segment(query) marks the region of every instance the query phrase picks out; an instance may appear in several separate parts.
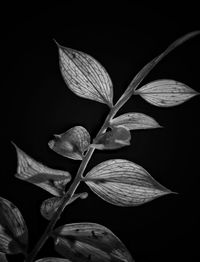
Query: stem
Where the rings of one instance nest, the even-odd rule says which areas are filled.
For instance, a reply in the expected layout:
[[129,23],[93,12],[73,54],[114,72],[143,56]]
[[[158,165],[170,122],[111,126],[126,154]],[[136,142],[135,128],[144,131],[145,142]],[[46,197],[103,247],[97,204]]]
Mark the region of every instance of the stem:
[[[83,174],[86,168],[88,163],[91,158],[95,148],[91,147],[90,147],[87,152],[82,161],[73,182],[66,193],[65,194],[62,199],[62,201],[58,209],[53,216],[46,229],[34,248],[27,257],[25,261],[28,262],[32,262],[37,254],[51,235],[54,227],[57,222],[59,219],[63,211],[73,196],[76,190],[82,179]],[[113,107],[112,107],[109,113],[97,135],[98,136],[104,133],[109,125],[110,120],[113,118],[119,109],[119,108],[115,106]]]

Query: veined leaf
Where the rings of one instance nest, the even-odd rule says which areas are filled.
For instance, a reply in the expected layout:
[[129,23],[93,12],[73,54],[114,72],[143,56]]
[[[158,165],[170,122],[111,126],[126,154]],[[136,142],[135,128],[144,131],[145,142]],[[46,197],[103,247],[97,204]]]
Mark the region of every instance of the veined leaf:
[[161,107],[166,107],[175,106],[183,103],[198,94],[199,93],[182,83],[172,80],[168,80],[163,79],[165,80],[160,80],[154,81],[143,86],[139,89],[137,90],[135,94],[138,94],[144,99],[151,104]]
[[164,187],[156,181],[150,175],[145,169],[138,165],[130,161],[121,159],[116,159],[103,162],[93,168],[83,179],[90,188],[95,193],[104,200],[112,204],[120,206],[135,206],[143,204],[163,195],[168,194],[172,192]]
[[[58,197],[55,197],[51,198],[44,200],[42,204],[40,209],[42,216],[48,220],[52,220],[51,219],[56,211],[57,211],[62,201],[62,198]],[[84,199],[87,198],[88,194],[87,192],[82,192],[84,193],[74,194],[73,196],[70,200],[68,204],[68,205],[75,201],[78,198]]]
[[112,108],[113,92],[112,82],[107,72],[103,66],[99,62],[89,55],[85,53],[69,48],[61,46],[57,43],[59,51],[60,69],[64,80],[67,85],[71,90],[73,92],[77,95],[81,97],[97,101],[102,103],[106,103]]
[[53,236],[55,240],[55,245],[56,251],[65,257],[70,259],[74,262],[89,262],[87,261],[96,262],[134,262],[129,252],[121,241],[107,228],[101,225],[93,223],[75,223],[73,224],[67,224],[58,228],[53,232]]
[[34,262],[74,262],[67,259],[59,258],[52,257],[48,257],[46,258],[42,258]]
[[55,135],[55,139],[50,141],[48,144],[51,149],[57,153],[65,157],[67,157],[76,160],[82,160],[84,153],[88,148],[90,144],[90,135],[86,129],[84,127],[80,126],[76,126],[59,135]]
[[123,105],[125,101],[122,103],[120,102],[126,98],[126,100],[134,93],[136,89],[142,81],[150,72],[160,61],[172,51],[176,48],[181,45],[188,40],[200,34],[200,31],[193,31],[181,37],[176,40],[170,45],[158,56],[157,56],[144,66],[139,72],[133,79],[124,93],[120,98],[117,103],[116,106],[120,108]]
[[56,196],[62,196],[65,188],[65,185],[71,180],[71,176],[68,172],[59,170],[57,170],[47,167],[40,163],[36,161],[20,149],[13,143],[16,149],[18,158],[18,162],[17,173],[15,176],[20,179],[26,181],[42,188],[47,191]]
[[95,138],[93,143],[91,146],[101,150],[111,150],[120,148],[130,145],[131,136],[130,132],[126,127],[122,126],[116,126],[118,127],[113,127],[111,131],[107,131],[107,132]]
[[7,254],[11,254],[26,253],[26,251],[28,243],[28,231],[24,220],[19,210],[14,204],[7,200],[1,197],[0,198],[0,252],[6,253]]
[[0,252],[0,261],[3,262],[8,262],[5,254]]
[[111,120],[110,123],[111,127],[113,127],[121,125],[125,126],[127,129],[131,130],[142,129],[146,129],[157,128],[161,127],[153,118],[142,113],[128,113],[121,115]]

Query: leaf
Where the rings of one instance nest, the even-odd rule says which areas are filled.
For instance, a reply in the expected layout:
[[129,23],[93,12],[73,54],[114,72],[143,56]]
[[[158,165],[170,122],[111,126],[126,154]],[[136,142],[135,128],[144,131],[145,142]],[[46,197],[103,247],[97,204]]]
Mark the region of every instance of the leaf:
[[145,169],[138,165],[130,161],[126,160],[118,159],[114,159],[103,162],[93,168],[83,179],[90,188],[95,193],[104,200],[112,204],[119,206],[136,206],[150,201],[163,195],[168,194],[172,192],[164,187],[156,181],[150,175]]
[[[62,201],[62,198],[58,197],[52,197],[54,198],[49,198],[43,201],[42,205],[41,206],[40,211],[43,217],[47,219],[47,220],[51,220],[51,219],[56,211],[57,211]],[[87,198],[88,194],[87,192],[82,192],[84,193],[75,194],[70,200],[68,204],[68,205],[75,201],[78,198],[84,199]]]
[[18,158],[18,162],[17,173],[15,176],[20,179],[33,184],[42,188],[47,191],[56,196],[60,196],[64,194],[65,185],[71,180],[71,176],[68,172],[59,170],[57,170],[47,167],[30,157],[13,143],[16,149]]
[[7,200],[1,197],[0,198],[0,252],[6,253],[7,254],[11,254],[26,253],[28,242],[28,231],[24,220],[19,210],[14,204]]
[[80,126],[76,126],[59,135],[55,135],[55,139],[50,141],[48,144],[51,149],[57,153],[65,157],[67,157],[76,160],[82,160],[84,153],[88,148],[90,144],[90,135],[86,129],[84,127]]
[[42,258],[34,262],[73,262],[67,259],[58,258],[52,257],[48,257],[46,258]]
[[0,252],[0,262],[8,262],[5,254]]
[[108,106],[112,107],[113,102],[113,89],[112,82],[108,74],[103,66],[99,62],[89,55],[87,54],[70,48],[64,47],[56,43],[58,47],[59,53],[60,70],[64,80],[67,85],[72,92],[81,97],[89,99],[108,104]]
[[[181,45],[188,40],[200,34],[200,31],[193,31],[181,37],[176,40],[170,45],[169,45],[165,51],[158,56],[157,56],[144,66],[139,72],[133,79],[124,93],[117,102],[116,107],[120,108],[122,106],[135,91],[138,86],[141,82],[150,72],[160,61],[172,51],[176,48]],[[125,100],[126,97],[126,101]]]
[[118,127],[113,127],[111,131],[107,131],[107,132],[95,138],[93,143],[91,146],[97,149],[104,150],[111,150],[120,148],[130,145],[131,136],[130,132],[126,127],[122,126],[116,126]]
[[153,118],[142,113],[126,113],[115,118],[110,121],[110,126],[113,127],[117,126],[122,125],[128,129],[131,130],[142,129],[157,128],[161,127]]
[[53,236],[55,240],[55,247],[57,252],[65,257],[70,259],[74,262],[111,262],[134,262],[129,252],[121,241],[107,228],[101,225],[93,223],[74,223],[72,224],[67,224],[58,228],[53,232]]
[[183,103],[198,94],[199,93],[184,84],[173,80],[158,80],[147,84],[141,87],[141,88],[136,91],[136,94],[138,94],[144,99],[151,104],[161,107],[166,107],[175,106]]

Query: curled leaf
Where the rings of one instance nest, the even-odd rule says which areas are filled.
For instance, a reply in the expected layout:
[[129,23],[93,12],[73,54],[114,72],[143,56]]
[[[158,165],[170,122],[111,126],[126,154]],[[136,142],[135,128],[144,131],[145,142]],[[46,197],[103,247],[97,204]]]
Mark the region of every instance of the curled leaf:
[[28,242],[28,231],[24,220],[19,210],[14,204],[7,200],[1,197],[0,198],[0,252],[6,253],[7,254],[11,254],[26,253]]
[[0,252],[0,261],[3,262],[8,262],[5,254]]
[[90,135],[86,129],[84,127],[80,126],[76,126],[63,133],[59,135],[55,135],[55,139],[50,141],[48,144],[51,149],[57,153],[65,157],[67,157],[76,160],[82,160],[84,153],[88,148],[90,144]]
[[116,159],[103,162],[93,168],[83,179],[90,188],[95,193],[104,200],[112,204],[119,206],[136,206],[150,201],[163,195],[168,194],[172,192],[164,187],[156,181],[150,175],[145,169],[138,165],[130,161],[121,159]]
[[52,257],[48,257],[46,258],[42,258],[34,262],[73,262],[67,259],[59,258]]
[[119,148],[130,145],[131,136],[130,132],[126,127],[122,126],[115,126],[117,127],[113,127],[111,131],[107,131],[107,132],[95,138],[93,143],[91,146],[101,150],[110,149],[110,150]]
[[160,80],[154,81],[143,86],[139,89],[137,90],[135,94],[138,94],[144,99],[151,104],[161,107],[166,107],[175,106],[183,103],[198,94],[199,93],[182,83],[173,80],[169,80],[165,79],[167,80]]
[[[56,211],[57,211],[62,201],[62,198],[58,197],[54,197],[52,198],[51,198],[44,200],[41,206],[40,211],[43,217],[47,219],[47,220],[51,220],[51,219]],[[87,192],[82,192],[84,193],[74,194],[73,196],[70,200],[68,204],[68,205],[75,201],[78,198],[84,199],[87,198],[88,194]]]
[[102,103],[106,103],[112,108],[113,92],[112,82],[108,74],[103,66],[99,62],[89,55],[85,53],[69,48],[61,46],[58,43],[60,67],[61,73],[65,82],[72,92],[81,97],[97,101]]
[[71,176],[68,172],[59,170],[57,170],[47,167],[40,163],[36,161],[20,149],[13,143],[16,149],[18,158],[18,162],[17,173],[15,176],[20,179],[33,184],[42,188],[47,191],[56,196],[61,196],[63,195],[66,184],[71,180]]
[[107,228],[101,225],[93,223],[75,223],[73,224],[67,224],[58,228],[53,232],[53,236],[55,240],[55,245],[56,251],[65,257],[70,259],[74,262],[89,262],[87,261],[96,262],[134,262],[129,252],[122,242]]
[[110,126],[113,127],[121,125],[125,127],[130,130],[142,129],[146,129],[157,128],[161,127],[153,118],[142,113],[126,113],[115,118],[110,121]]

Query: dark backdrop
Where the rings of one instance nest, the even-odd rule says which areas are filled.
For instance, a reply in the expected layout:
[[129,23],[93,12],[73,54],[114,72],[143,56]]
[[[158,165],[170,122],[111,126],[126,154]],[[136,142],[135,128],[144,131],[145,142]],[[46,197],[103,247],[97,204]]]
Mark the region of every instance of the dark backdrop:
[[[29,227],[29,240],[31,249],[47,225],[46,220],[40,216],[39,208],[42,201],[50,196],[46,191],[13,177],[16,170],[16,152],[10,141],[14,141],[24,151],[37,160],[53,168],[68,170],[74,176],[79,165],[78,161],[69,160],[61,157],[49,149],[47,144],[55,133],[61,133],[75,125],[83,125],[94,136],[100,127],[108,112],[106,105],[77,97],[66,87],[59,70],[57,49],[53,37],[62,45],[86,52],[94,57],[104,65],[112,79],[114,87],[114,102],[118,99],[136,73],[150,60],[157,55],[173,41],[184,34],[200,28],[198,18],[198,7],[191,3],[178,5],[165,1],[150,3],[138,1],[113,3],[112,7],[103,1],[95,1],[86,4],[78,1],[68,1],[37,4],[28,2],[24,4],[9,3],[1,9],[3,29],[1,35],[4,46],[1,50],[2,64],[5,70],[2,74],[1,97],[1,170],[0,195],[16,204],[21,211]],[[79,189],[89,191],[89,197],[85,200],[78,200],[67,208],[58,224],[86,221],[99,223],[111,229],[125,244],[137,262],[184,261],[197,261],[199,256],[197,231],[199,226],[199,181],[199,117],[200,99],[196,97],[186,103],[174,108],[161,109],[146,103],[139,97],[133,97],[120,112],[142,112],[153,117],[166,128],[162,129],[132,132],[132,145],[117,151],[103,152],[96,151],[87,169],[88,170],[99,162],[112,158],[125,158],[143,166],[155,179],[168,188],[179,193],[178,195],[169,195],[138,207],[128,208],[116,207],[103,201],[91,192],[84,184]],[[181,46],[162,61],[149,75],[143,83],[163,78],[174,79],[186,84],[200,92],[199,80],[200,38],[199,36]],[[52,242],[48,241],[37,258],[55,255]],[[9,256],[9,261],[22,260],[21,256],[15,257]]]

